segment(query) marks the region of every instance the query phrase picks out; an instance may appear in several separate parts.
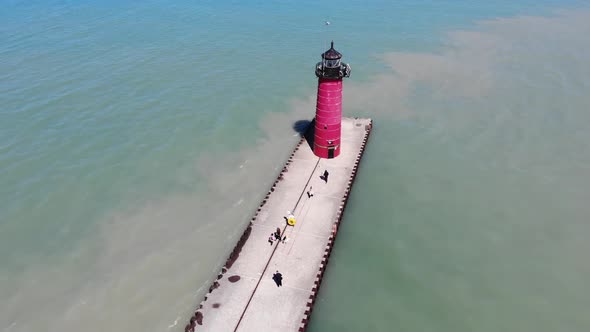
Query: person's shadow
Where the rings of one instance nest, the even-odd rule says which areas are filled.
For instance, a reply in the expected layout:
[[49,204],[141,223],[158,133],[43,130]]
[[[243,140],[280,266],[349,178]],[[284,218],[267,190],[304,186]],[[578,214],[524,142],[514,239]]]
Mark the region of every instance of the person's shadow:
[[275,275],[274,273],[272,279],[273,279],[277,286],[278,287],[282,286],[282,274],[280,272],[276,271]]

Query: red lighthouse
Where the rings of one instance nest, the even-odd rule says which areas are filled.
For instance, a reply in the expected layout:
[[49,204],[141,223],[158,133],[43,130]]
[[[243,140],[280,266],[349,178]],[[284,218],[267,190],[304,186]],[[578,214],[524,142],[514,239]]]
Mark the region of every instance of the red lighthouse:
[[324,158],[335,158],[340,154],[341,140],[342,97],[342,78],[350,76],[350,65],[341,62],[342,54],[335,50],[333,41],[331,42],[331,48],[322,54],[322,61],[317,64],[315,73],[318,78],[318,84],[316,114],[315,119],[314,146],[314,154],[319,157]]

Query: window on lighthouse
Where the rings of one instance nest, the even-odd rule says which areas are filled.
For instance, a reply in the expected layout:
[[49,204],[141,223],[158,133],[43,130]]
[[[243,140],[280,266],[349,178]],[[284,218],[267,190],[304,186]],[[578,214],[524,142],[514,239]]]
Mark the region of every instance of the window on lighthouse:
[[326,67],[331,68],[336,68],[340,66],[340,59],[335,59],[337,60],[327,60],[325,61]]

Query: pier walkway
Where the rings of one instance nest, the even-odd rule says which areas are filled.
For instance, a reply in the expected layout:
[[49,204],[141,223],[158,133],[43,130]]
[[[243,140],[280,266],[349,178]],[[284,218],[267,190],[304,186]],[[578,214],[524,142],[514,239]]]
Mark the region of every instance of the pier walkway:
[[[209,293],[185,330],[206,331],[296,331],[303,330],[313,305],[329,253],[350,188],[371,127],[371,119],[344,118],[342,122],[342,146],[340,156],[334,159],[321,159],[315,156],[307,143],[303,140],[298,146],[250,225],[241,248],[234,259],[230,259]],[[276,241],[271,245],[268,240],[278,226],[288,240],[284,243]],[[285,218],[289,210],[296,218],[296,226],[287,226]],[[282,274],[282,287],[278,287],[271,277],[278,271]],[[328,169],[329,175],[327,184],[319,177]],[[311,199],[306,193],[312,186],[314,195]]]

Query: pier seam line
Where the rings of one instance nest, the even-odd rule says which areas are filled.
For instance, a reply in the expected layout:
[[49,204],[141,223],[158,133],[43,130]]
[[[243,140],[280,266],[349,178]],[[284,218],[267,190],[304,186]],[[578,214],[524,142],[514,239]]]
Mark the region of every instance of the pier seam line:
[[[243,311],[233,331],[236,332],[241,322],[258,287],[262,279],[265,274],[268,267],[277,249],[280,244],[280,240],[274,247],[270,257],[269,257],[260,277],[246,304],[246,306]],[[292,213],[294,213],[296,208],[304,194],[307,187],[320,161],[319,157],[306,183],[300,196],[293,209]],[[287,227],[286,224],[281,232],[284,233]]]
[[300,196],[292,210],[292,213],[294,213],[302,197],[305,192],[305,190],[309,184],[310,181],[313,176],[314,173],[318,166],[321,159],[322,158],[318,158],[317,162],[312,171],[312,172],[307,181],[302,192],[301,192]]

